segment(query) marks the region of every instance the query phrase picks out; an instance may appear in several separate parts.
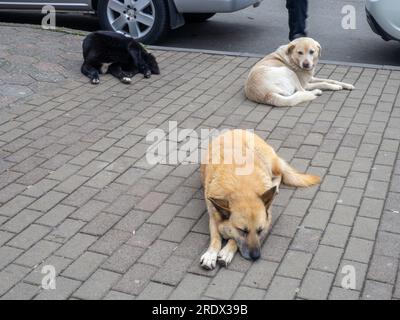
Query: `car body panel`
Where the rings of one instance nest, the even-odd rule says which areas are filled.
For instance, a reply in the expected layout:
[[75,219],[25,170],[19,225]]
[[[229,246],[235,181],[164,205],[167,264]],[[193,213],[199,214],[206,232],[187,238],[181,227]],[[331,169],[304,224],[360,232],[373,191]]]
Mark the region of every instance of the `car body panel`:
[[50,5],[54,6],[56,10],[69,10],[76,11],[74,10],[81,11],[88,11],[92,10],[92,0],[59,0],[55,1],[35,0],[8,0],[6,1],[0,1],[0,9],[11,9],[32,10],[36,10],[40,9],[45,5]]
[[367,0],[366,3],[367,17],[370,25],[374,32],[380,35],[383,39],[388,40],[394,39],[395,40],[400,40],[400,0]]
[[240,10],[250,6],[259,4],[263,0],[200,0],[174,0],[175,4],[179,13],[215,13],[232,12]]

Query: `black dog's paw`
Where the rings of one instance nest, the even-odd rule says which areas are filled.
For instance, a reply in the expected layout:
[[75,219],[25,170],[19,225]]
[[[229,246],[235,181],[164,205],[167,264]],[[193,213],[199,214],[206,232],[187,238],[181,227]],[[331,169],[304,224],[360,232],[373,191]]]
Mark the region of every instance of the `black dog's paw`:
[[91,80],[91,83],[96,85],[100,83],[100,79],[96,78],[95,78]]
[[122,83],[126,84],[130,84],[132,80],[130,77],[124,77],[120,79]]
[[144,74],[144,78],[150,78],[151,76],[151,71],[149,70],[150,71],[146,71]]

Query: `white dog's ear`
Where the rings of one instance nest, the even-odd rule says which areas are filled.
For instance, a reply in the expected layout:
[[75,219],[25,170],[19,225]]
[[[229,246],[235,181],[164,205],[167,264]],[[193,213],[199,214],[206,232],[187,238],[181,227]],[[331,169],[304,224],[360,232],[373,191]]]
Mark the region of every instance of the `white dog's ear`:
[[322,52],[322,48],[319,42],[315,41],[318,49],[318,56],[320,59]]
[[209,201],[213,204],[215,208],[218,212],[221,215],[222,219],[229,219],[231,213],[229,207],[229,202],[226,200],[222,199],[208,198]]
[[295,47],[295,44],[292,42],[288,44],[286,50],[286,54],[289,55],[291,54]]

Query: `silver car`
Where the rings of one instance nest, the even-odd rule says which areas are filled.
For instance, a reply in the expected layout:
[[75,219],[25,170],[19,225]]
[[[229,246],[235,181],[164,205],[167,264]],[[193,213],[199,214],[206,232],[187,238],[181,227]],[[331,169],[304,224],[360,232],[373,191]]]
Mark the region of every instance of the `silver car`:
[[400,0],[366,0],[366,7],[367,19],[369,24],[374,32],[382,37],[385,41],[392,40],[396,40],[400,41]]
[[102,29],[111,30],[129,34],[139,41],[149,44],[157,42],[161,38],[167,33],[169,29],[175,29],[190,21],[200,22],[206,20],[211,17],[216,13],[229,12],[237,11],[252,5],[257,7],[262,0],[65,0],[61,1],[49,0],[16,0],[12,1],[0,1],[0,9],[35,10],[39,10],[46,4],[54,6],[57,11],[71,11],[94,12],[98,15]]

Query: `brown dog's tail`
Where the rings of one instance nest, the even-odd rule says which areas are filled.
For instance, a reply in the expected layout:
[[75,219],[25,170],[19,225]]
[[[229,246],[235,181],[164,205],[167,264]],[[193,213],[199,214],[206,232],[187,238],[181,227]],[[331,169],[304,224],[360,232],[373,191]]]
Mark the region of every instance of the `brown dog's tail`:
[[279,158],[280,162],[280,167],[282,175],[283,182],[285,185],[297,187],[306,187],[311,186],[317,184],[321,181],[321,178],[317,176],[313,175],[305,174],[300,173],[289,165],[287,162]]

